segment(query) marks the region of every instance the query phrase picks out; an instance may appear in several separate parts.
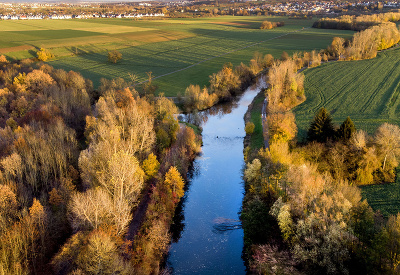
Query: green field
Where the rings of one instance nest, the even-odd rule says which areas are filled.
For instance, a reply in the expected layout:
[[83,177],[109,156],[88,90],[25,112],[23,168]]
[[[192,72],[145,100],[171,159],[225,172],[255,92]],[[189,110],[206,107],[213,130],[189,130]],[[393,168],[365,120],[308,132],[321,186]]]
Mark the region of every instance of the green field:
[[361,189],[363,198],[366,198],[370,206],[375,210],[380,210],[382,214],[386,217],[390,215],[395,215],[399,212],[400,208],[400,179],[398,176],[395,183],[380,184],[376,185],[362,186]]
[[[297,20],[275,17],[268,17],[269,21],[285,21],[285,26],[271,30],[260,30],[259,26],[267,17],[255,17],[222,16],[210,18],[188,19],[147,20],[115,19],[72,20],[0,21],[0,52],[11,58],[20,59],[34,56],[36,48],[45,47],[58,57],[49,63],[56,68],[79,71],[86,77],[92,79],[96,87],[102,77],[109,78],[122,77],[129,80],[129,74],[137,74],[139,82],[147,79],[147,72],[152,72],[155,84],[159,87],[158,92],[163,92],[168,96],[173,96],[184,91],[189,84],[207,85],[209,75],[220,70],[224,63],[230,62],[234,65],[239,65],[241,61],[247,64],[256,51],[263,54],[270,53],[279,58],[283,50],[289,53],[324,48],[331,43],[333,36],[351,37],[354,32],[333,30],[311,29],[312,20]],[[115,65],[107,62],[107,50],[119,49],[123,56],[122,61]]]
[[400,48],[395,48],[379,53],[377,57],[369,60],[353,61],[343,61],[327,63],[315,68],[304,71],[305,77],[305,85],[306,101],[294,109],[296,120],[299,130],[299,138],[303,140],[307,129],[316,112],[322,107],[327,108],[331,113],[334,122],[338,124],[343,122],[349,115],[355,124],[356,128],[365,130],[370,134],[374,133],[378,126],[385,122],[400,124]]

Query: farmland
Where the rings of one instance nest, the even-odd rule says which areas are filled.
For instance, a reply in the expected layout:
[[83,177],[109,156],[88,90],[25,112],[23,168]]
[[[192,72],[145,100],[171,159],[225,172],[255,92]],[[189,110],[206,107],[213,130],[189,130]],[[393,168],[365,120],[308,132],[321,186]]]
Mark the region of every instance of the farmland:
[[313,69],[309,69],[304,72],[305,76],[305,91],[307,99],[304,103],[295,108],[296,121],[299,129],[299,138],[304,140],[306,131],[315,114],[321,107],[325,107],[331,114],[334,122],[338,124],[343,122],[348,115],[352,119],[357,129],[362,129],[372,134],[381,123],[388,122],[394,124],[400,124],[400,65],[400,48],[396,48],[379,53],[377,57],[369,60],[338,62],[327,63]]
[[[159,92],[163,92],[168,96],[173,96],[184,91],[189,84],[207,85],[209,75],[221,69],[224,64],[230,62],[237,66],[241,62],[248,63],[256,51],[263,54],[270,53],[278,58],[283,51],[292,52],[324,48],[329,44],[334,36],[350,37],[353,32],[332,30],[311,29],[312,20],[293,20],[285,19],[285,26],[271,30],[260,30],[259,25],[268,17],[242,17],[226,16],[212,18],[157,20],[104,19],[88,20],[65,20],[55,21],[45,20],[35,21],[1,22],[2,26],[0,33],[0,52],[11,58],[19,59],[33,57],[36,49],[42,47],[49,49],[57,58],[49,63],[56,68],[79,71],[86,77],[92,79],[96,87],[102,77],[109,78],[122,77],[129,80],[131,75],[136,75],[138,83],[147,80],[147,72],[151,72]],[[119,63],[114,65],[107,62],[107,51],[117,49],[122,53],[123,57]],[[282,21],[282,18],[268,18],[272,21]]]

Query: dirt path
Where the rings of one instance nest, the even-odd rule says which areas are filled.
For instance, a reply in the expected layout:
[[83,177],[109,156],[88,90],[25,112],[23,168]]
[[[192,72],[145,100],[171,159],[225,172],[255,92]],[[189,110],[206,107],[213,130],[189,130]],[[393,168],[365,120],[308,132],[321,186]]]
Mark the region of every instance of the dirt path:
[[[264,145],[265,149],[268,149],[269,147],[269,137],[268,128],[266,108],[268,103],[268,96],[266,96],[266,97],[264,100],[261,113],[262,119],[262,124],[264,141]],[[267,85],[266,89],[268,87]]]
[[133,241],[141,226],[145,218],[145,214],[150,201],[151,192],[153,185],[154,187],[154,182],[151,182],[147,187],[145,191],[144,190],[144,195],[136,209],[133,213],[132,215],[133,217],[130,223],[128,230],[128,232],[125,238],[128,240]]

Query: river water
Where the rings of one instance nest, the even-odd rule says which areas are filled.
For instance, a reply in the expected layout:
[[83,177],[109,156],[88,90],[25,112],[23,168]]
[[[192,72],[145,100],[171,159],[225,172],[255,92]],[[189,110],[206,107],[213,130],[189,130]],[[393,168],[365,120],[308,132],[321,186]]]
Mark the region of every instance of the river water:
[[189,177],[190,181],[181,206],[176,213],[176,224],[173,228],[173,239],[167,260],[167,267],[175,274],[246,274],[245,266],[241,257],[243,248],[243,231],[240,226],[239,216],[244,190],[242,175],[242,169],[244,164],[243,155],[243,139],[245,135],[243,118],[248,106],[264,85],[263,80],[254,87],[248,88],[242,95],[233,102],[216,107],[201,114],[203,118],[203,141],[202,154],[195,160],[193,174]]

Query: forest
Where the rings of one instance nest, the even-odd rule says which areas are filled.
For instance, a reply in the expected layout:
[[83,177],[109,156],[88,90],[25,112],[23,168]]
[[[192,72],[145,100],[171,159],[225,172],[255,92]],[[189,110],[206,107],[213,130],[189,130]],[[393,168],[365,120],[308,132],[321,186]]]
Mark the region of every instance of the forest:
[[103,79],[100,88],[94,91],[91,81],[72,71],[67,72],[30,59],[11,63],[1,55],[0,86],[0,182],[1,189],[0,274],[150,274],[159,270],[159,263],[167,248],[170,239],[169,228],[176,205],[182,196],[187,172],[192,160],[200,151],[201,140],[191,128],[179,123],[175,117],[178,109],[172,101],[162,96],[156,96],[145,90],[137,91],[122,79],[108,80]]
[[339,126],[333,123],[330,113],[323,107],[319,110],[310,124],[307,134],[307,139],[302,142],[297,141],[297,126],[292,109],[305,101],[304,76],[298,71],[305,67],[317,66],[328,60],[354,60],[374,58],[378,50],[390,48],[399,42],[399,32],[394,23],[385,23],[373,26],[357,33],[349,41],[339,38],[334,38],[332,44],[325,50],[312,53],[296,53],[292,56],[282,56],[280,60],[276,60],[268,70],[268,80],[269,86],[265,93],[268,100],[266,129],[264,135],[268,135],[269,147],[258,150],[245,149],[245,160],[247,164],[244,173],[246,191],[241,215],[245,236],[245,252],[248,258],[250,271],[257,274],[395,274],[399,273],[400,215],[385,217],[378,211],[373,211],[366,200],[362,198],[359,186],[364,185],[394,182],[400,150],[400,128],[396,125],[385,123],[378,127],[372,136],[356,127],[349,116]]

